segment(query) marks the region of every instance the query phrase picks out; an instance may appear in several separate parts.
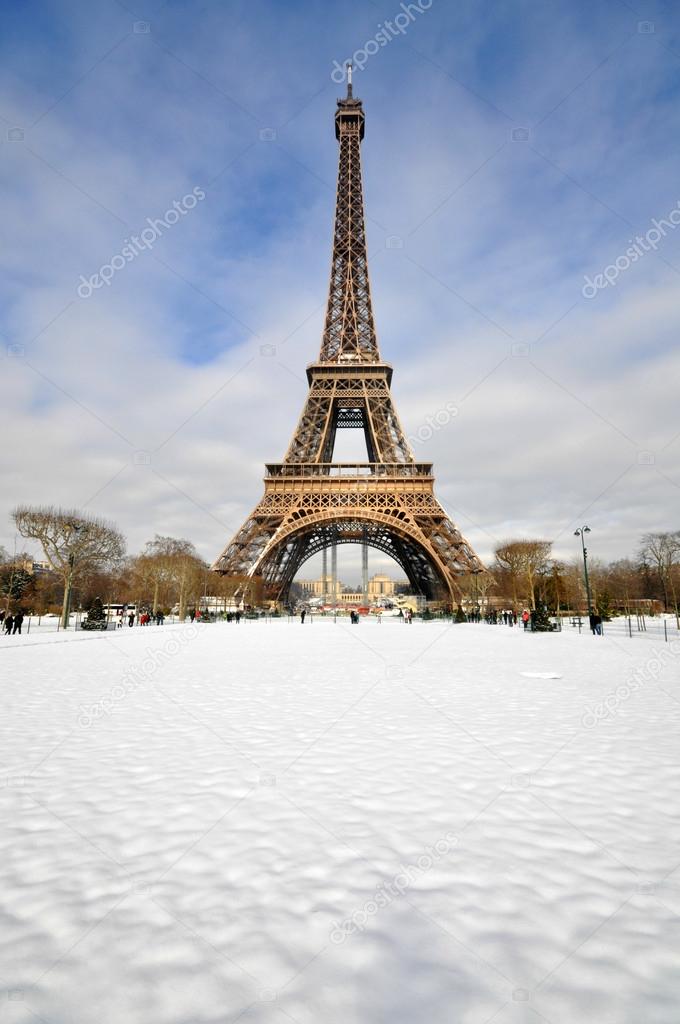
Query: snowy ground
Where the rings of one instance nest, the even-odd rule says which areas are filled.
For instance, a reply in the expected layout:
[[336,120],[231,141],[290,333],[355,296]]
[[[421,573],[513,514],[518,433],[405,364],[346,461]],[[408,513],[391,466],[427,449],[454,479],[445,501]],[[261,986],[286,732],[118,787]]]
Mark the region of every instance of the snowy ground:
[[1,650],[0,720],[3,725],[0,872],[0,1016],[1,1024],[230,1024],[235,1021],[280,1024],[525,1024],[676,1024],[680,1017],[680,698],[680,640],[635,642],[622,636],[532,635],[503,627],[362,622],[359,626],[316,620],[311,624],[276,622],[138,629],[97,636],[8,638]]

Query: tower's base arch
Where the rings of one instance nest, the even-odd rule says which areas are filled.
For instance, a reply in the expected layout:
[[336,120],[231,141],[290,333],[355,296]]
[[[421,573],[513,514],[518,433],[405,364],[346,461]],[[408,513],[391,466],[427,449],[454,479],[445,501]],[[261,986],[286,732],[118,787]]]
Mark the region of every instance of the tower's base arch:
[[442,567],[436,564],[421,543],[409,535],[408,531],[368,519],[326,518],[315,523],[306,523],[273,544],[262,561],[260,571],[265,590],[272,599],[285,603],[293,580],[306,561],[326,549],[342,545],[364,545],[389,556],[399,565],[409,582],[414,593],[422,596],[429,601],[440,600],[448,603],[454,598]]
[[481,563],[434,497],[427,463],[395,467],[389,476],[382,465],[379,473],[371,473],[372,466],[354,467],[356,474],[315,475],[312,482],[307,479],[304,466],[269,465],[264,498],[212,568],[216,571],[233,576],[258,577],[268,598],[285,603],[296,573],[311,556],[337,544],[364,544],[389,555],[402,568],[414,591],[427,599],[453,604],[459,601],[459,576],[484,571]]

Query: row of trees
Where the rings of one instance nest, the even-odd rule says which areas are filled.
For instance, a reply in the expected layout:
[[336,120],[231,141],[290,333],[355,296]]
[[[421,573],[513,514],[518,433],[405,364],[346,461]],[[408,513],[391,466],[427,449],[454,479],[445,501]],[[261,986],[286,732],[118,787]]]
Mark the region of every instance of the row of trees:
[[[552,610],[563,609],[582,610],[586,603],[583,563],[579,557],[569,564],[552,557],[552,543],[548,541],[525,539],[505,542],[496,548],[494,562],[490,569],[493,579],[478,577],[465,582],[467,598],[498,596],[503,598],[516,610],[522,607],[534,609],[543,604]],[[589,574],[593,603],[597,611],[604,615],[616,610],[626,611],[659,602],[665,611],[678,611],[678,596],[680,592],[680,531],[647,534],[642,537],[637,557],[606,563],[589,557]]]
[[113,524],[78,512],[47,507],[22,507],[14,510],[13,517],[18,532],[23,538],[41,544],[45,571],[33,572],[33,557],[24,551],[11,557],[0,549],[0,591],[3,607],[21,608],[38,614],[60,611],[63,623],[67,622],[70,609],[73,604],[88,610],[98,596],[106,602],[134,604],[155,614],[160,610],[167,614],[175,607],[183,620],[191,607],[198,607],[205,594],[223,596],[226,602],[233,594],[237,585],[213,574],[190,541],[158,535],[146,544],[141,554],[126,558],[124,538]]
[[[11,557],[0,549],[0,592],[2,606],[43,613],[59,609],[66,623],[73,597],[86,610],[98,596],[106,603],[129,603],[152,612],[178,610],[179,618],[185,618],[190,608],[199,606],[204,595],[223,597],[225,604],[237,593],[243,594],[245,581],[228,580],[211,572],[190,541],[157,535],[136,557],[126,557],[124,537],[113,524],[78,512],[47,507],[18,507],[12,515],[18,532],[23,538],[40,544],[48,571],[34,574],[32,557],[24,552]],[[524,539],[508,541],[498,546],[489,573],[466,578],[460,583],[468,599],[476,603],[487,597],[498,597],[516,610],[541,607],[581,610],[585,607],[582,562],[564,563],[553,557],[551,541]],[[591,589],[596,609],[606,616],[613,610],[631,610],[643,602],[658,601],[666,611],[677,610],[680,591],[680,530],[674,532],[650,533],[642,537],[637,557],[607,564],[593,559],[589,560]],[[251,585],[245,596],[256,604],[259,596]]]

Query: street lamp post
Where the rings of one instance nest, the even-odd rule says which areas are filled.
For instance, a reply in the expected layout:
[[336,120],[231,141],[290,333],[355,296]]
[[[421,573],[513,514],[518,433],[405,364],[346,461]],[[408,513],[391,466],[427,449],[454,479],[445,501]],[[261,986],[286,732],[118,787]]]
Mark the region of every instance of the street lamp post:
[[587,595],[588,613],[590,617],[593,613],[593,610],[587,560],[587,549],[585,545],[585,534],[591,532],[589,526],[585,525],[575,531],[574,535],[580,537],[582,546],[584,569],[584,577]]

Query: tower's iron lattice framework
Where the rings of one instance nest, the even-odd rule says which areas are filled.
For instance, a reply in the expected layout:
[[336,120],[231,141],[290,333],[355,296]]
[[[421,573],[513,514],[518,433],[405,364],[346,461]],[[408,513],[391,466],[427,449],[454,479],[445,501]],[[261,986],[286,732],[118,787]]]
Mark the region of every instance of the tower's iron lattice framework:
[[[291,583],[302,564],[314,554],[347,543],[368,545],[390,555],[401,567],[415,591],[428,598],[454,602],[460,593],[456,581],[463,574],[485,571],[479,559],[435,498],[432,464],[416,462],[401,425],[391,397],[392,367],[381,360],[376,335],[369,283],[360,151],[366,121],[361,102],[352,95],[351,76],[346,97],[338,101],[334,124],[340,151],[330,289],[319,360],[308,367],[309,394],[282,464],[266,464],[265,495],[211,568],[239,580],[259,580],[267,597],[285,602]],[[344,427],[363,428],[369,462],[357,464],[332,462],[336,432]]]

